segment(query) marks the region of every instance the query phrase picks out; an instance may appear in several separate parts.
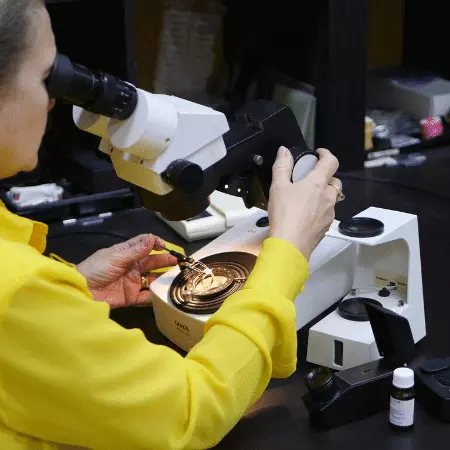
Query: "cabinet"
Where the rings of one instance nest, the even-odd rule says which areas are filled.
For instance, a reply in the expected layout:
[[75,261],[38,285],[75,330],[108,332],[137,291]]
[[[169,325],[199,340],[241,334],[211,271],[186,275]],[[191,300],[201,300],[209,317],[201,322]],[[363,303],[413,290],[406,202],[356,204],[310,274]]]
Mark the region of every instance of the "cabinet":
[[[316,132],[316,147],[327,147],[337,155],[343,171],[362,168],[365,159],[364,148],[365,85],[367,62],[367,47],[369,4],[368,0],[318,0],[307,2],[294,2],[282,0],[265,4],[254,0],[248,0],[244,3],[238,0],[225,0],[229,11],[225,33],[226,57],[230,61],[238,61],[241,65],[241,78],[235,89],[233,100],[238,103],[252,77],[257,77],[267,69],[274,69],[292,78],[304,81],[315,87],[317,103]],[[259,95],[267,98],[271,97],[273,87],[270,80],[262,77]]]

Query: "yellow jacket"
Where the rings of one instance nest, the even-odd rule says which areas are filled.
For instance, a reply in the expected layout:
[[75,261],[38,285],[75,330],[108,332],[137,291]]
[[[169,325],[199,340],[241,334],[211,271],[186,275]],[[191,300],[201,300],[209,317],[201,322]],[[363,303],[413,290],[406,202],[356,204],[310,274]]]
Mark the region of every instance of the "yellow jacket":
[[284,240],[266,239],[254,270],[243,290],[230,297],[206,325],[205,338],[184,358],[170,348],[150,344],[140,330],[127,330],[109,319],[109,305],[93,301],[85,280],[75,268],[43,256],[47,227],[12,214],[0,203],[0,450],[50,450],[62,448],[58,443],[100,450],[170,449],[206,449],[217,444],[261,395],[272,377],[289,377],[296,369],[296,349],[295,310],[292,301],[301,290],[308,276],[307,262],[297,250]]

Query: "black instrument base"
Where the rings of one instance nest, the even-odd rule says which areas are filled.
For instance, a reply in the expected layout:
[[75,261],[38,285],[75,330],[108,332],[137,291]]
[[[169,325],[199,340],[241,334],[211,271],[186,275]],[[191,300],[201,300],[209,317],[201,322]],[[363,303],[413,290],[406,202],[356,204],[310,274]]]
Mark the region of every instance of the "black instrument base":
[[334,377],[339,393],[328,403],[322,404],[315,402],[309,392],[302,399],[309,412],[311,421],[315,425],[327,429],[332,429],[361,419],[389,409],[390,401],[390,391],[392,386],[393,370],[384,366],[381,360],[336,373]]

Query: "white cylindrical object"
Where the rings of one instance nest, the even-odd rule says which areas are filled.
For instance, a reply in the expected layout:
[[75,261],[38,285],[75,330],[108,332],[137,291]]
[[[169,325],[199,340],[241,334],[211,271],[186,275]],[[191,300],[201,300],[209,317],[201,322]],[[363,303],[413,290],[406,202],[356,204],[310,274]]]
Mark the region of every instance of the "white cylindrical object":
[[87,111],[80,107],[74,105],[73,110],[73,119],[77,127],[81,130],[97,136],[103,138],[108,138],[108,126],[110,119],[104,116]]
[[402,389],[406,389],[410,388],[414,386],[414,373],[411,369],[407,368],[399,368],[394,371],[393,378],[393,385],[397,388]]
[[175,107],[158,96],[138,89],[138,101],[136,109],[132,116],[128,119],[124,121],[114,119],[110,121],[108,129],[110,139],[114,147],[125,151],[145,159],[154,159],[161,155],[169,146],[175,135],[178,125],[178,113]]
[[293,170],[292,177],[293,182],[295,183],[305,178],[311,170],[313,170],[316,165],[318,161],[317,157],[311,154],[309,154],[300,158],[296,164]]

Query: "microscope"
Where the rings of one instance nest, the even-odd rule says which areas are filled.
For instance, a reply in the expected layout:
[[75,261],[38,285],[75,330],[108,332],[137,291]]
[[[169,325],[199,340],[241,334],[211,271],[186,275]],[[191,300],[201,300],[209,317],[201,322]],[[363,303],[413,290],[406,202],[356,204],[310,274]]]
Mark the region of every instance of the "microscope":
[[68,57],[58,54],[46,86],[51,97],[64,100],[74,105],[73,118],[78,128],[101,138],[100,150],[110,156],[116,172],[119,177],[137,186],[142,205],[148,209],[158,213],[167,221],[179,221],[196,217],[208,208],[210,195],[215,191],[242,198],[247,208],[267,209],[273,164],[279,147],[284,146],[290,149],[294,158],[293,182],[300,180],[314,167],[318,160],[317,155],[308,149],[294,115],[290,108],[268,101],[258,101],[247,105],[230,124],[225,115],[210,108],[172,96],[149,93],[108,74],[92,71],[80,65],[73,64]]
[[[161,276],[151,286],[156,322],[160,332],[186,352],[202,339],[205,323],[229,296],[243,287],[269,231],[267,208],[272,177],[272,169],[279,146],[286,146],[294,157],[293,182],[301,180],[315,167],[319,156],[307,147],[293,112],[288,107],[269,101],[261,100],[248,104],[229,122],[225,115],[208,107],[168,95],[151,94],[115,77],[74,64],[65,55],[58,55],[47,83],[49,96],[74,104],[73,119],[78,128],[101,138],[99,149],[110,156],[118,176],[136,186],[143,206],[159,214],[168,221],[180,221],[196,217],[208,208],[210,195],[216,191],[241,198],[247,208],[256,208],[245,221],[235,226],[180,264]],[[372,208],[362,213],[362,220],[381,220],[382,230],[372,237],[366,236],[364,226],[357,228],[363,232],[352,236],[355,221],[344,234],[337,221],[310,258],[310,276],[302,293],[295,301],[298,329],[308,326],[319,316],[343,299],[337,308],[309,331],[308,361],[336,370],[343,370],[381,358],[363,305],[368,302],[390,310],[409,320],[415,343],[423,338],[425,331],[417,218],[403,213]],[[203,281],[206,273],[216,276],[206,288]]]

